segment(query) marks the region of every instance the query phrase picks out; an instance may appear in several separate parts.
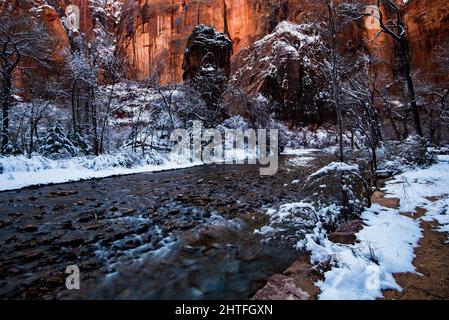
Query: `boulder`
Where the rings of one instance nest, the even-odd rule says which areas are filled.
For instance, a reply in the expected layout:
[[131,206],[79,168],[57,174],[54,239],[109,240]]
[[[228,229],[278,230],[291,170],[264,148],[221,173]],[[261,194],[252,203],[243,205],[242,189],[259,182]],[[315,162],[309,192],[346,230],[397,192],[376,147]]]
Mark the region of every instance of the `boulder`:
[[204,25],[200,25],[195,28],[187,43],[183,63],[183,79],[186,81],[191,79],[197,76],[203,68],[208,67],[223,70],[225,75],[229,77],[230,69],[230,61],[232,53],[232,42],[227,38],[225,34],[217,32],[213,27],[209,27]]
[[294,278],[279,274],[275,274],[268,281],[267,285],[259,291],[256,294],[253,298],[253,300],[309,300],[310,298],[309,294],[304,291],[296,285]]
[[341,226],[334,232],[330,234],[329,239],[331,241],[335,243],[346,244],[354,244],[356,240],[356,235],[362,228],[363,230],[363,221],[361,220],[353,220],[346,223]]
[[[272,105],[276,106],[274,111],[281,120],[292,121],[295,125],[313,123],[320,123],[327,120],[335,119],[335,114],[330,108],[326,107],[326,92],[329,92],[329,82],[320,65],[325,62],[324,50],[324,43],[314,28],[309,25],[299,25],[284,21],[279,24],[271,33],[236,55],[232,63],[232,75],[230,81],[231,85],[242,89],[250,96],[261,94],[270,100]],[[246,109],[242,109],[242,103],[238,101],[230,108],[235,112],[245,116]]]

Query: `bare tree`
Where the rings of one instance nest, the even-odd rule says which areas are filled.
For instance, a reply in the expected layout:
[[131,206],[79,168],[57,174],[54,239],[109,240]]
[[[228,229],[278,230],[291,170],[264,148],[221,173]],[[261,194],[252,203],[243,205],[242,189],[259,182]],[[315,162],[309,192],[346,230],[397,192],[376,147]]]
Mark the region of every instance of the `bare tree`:
[[381,94],[379,90],[381,83],[376,68],[376,61],[369,57],[364,55],[359,60],[357,64],[361,67],[354,72],[346,75],[342,82],[342,88],[343,98],[345,105],[345,110],[348,116],[352,130],[359,132],[363,137],[365,144],[370,151],[370,166],[373,184],[376,185],[376,173],[378,168],[377,149],[383,138],[381,130],[381,120],[378,108]]
[[[412,114],[416,132],[419,136],[423,137],[423,133],[417,99],[411,64],[412,59],[411,55],[410,44],[405,23],[405,13],[406,3],[401,1],[387,0],[377,0],[378,12],[379,30],[373,41],[377,39],[382,34],[388,35],[397,45],[399,53],[398,59],[401,72],[405,82],[405,88],[407,92],[407,99],[408,107]],[[353,10],[351,14],[354,19],[361,19],[372,16],[366,12],[366,6],[362,4],[347,6]],[[385,10],[385,15],[383,10]]]
[[1,87],[0,94],[0,104],[2,112],[1,154],[9,143],[9,122],[13,91],[13,79],[16,71],[21,68],[21,63],[27,61],[43,66],[47,66],[49,61],[48,44],[49,35],[42,27],[41,25],[30,19],[18,19],[12,15],[10,11],[2,12],[0,19],[0,83]]
[[330,77],[332,85],[332,100],[337,116],[337,122],[339,133],[339,153],[340,161],[344,162],[343,126],[343,118],[340,95],[341,88],[340,77],[340,66],[338,46],[338,36],[342,30],[343,24],[339,20],[340,14],[335,0],[323,0],[326,6],[327,12],[327,21],[326,26],[328,34],[327,36],[330,40]]

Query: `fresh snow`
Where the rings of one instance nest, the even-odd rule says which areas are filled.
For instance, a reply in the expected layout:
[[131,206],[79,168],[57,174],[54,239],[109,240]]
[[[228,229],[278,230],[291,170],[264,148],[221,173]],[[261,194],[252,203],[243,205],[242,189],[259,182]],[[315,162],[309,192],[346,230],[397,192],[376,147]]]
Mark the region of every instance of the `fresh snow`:
[[438,197],[446,195],[449,195],[449,156],[440,155],[438,157],[438,163],[431,166],[425,169],[415,169],[396,176],[393,181],[389,182],[384,189],[388,197],[400,198],[401,200],[400,210],[403,212],[415,212],[416,207],[423,207],[424,209],[428,209],[432,207],[434,203],[426,198],[433,196]]
[[192,162],[181,159],[170,159],[159,156],[156,161],[137,161],[133,166],[126,163],[127,159],[120,155],[105,155],[93,158],[81,157],[59,160],[53,160],[38,156],[28,159],[22,156],[0,158],[0,191],[14,190],[32,186],[63,183],[100,178],[141,173],[156,172],[181,169],[202,165],[202,162]]
[[434,220],[441,224],[439,231],[444,232],[449,232],[449,199],[438,199],[432,202],[428,197],[443,197],[449,195],[449,156],[439,156],[437,163],[425,169],[417,169],[411,170],[397,176],[391,181],[387,182],[385,189],[387,196],[401,199],[400,210],[390,209],[375,205],[365,211],[361,216],[366,226],[357,235],[358,244],[350,245],[342,245],[333,243],[329,241],[326,234],[318,223],[313,233],[306,235],[306,240],[300,243],[300,247],[305,247],[311,254],[311,262],[315,264],[328,263],[332,266],[331,270],[324,274],[325,279],[315,284],[321,289],[320,299],[327,300],[371,300],[383,297],[382,290],[391,289],[402,290],[393,277],[394,273],[416,272],[413,262],[415,256],[414,252],[422,235],[420,221],[403,216],[400,212],[414,212],[417,207],[422,207],[428,211],[422,220],[429,221]]
[[[197,166],[204,165],[204,162],[198,161],[192,162],[180,156],[175,159],[171,158],[169,154],[152,153],[144,157],[131,152],[123,151],[115,154],[103,155],[96,157],[77,157],[65,159],[55,160],[36,155],[29,159],[23,156],[0,157],[0,191],[6,191],[15,190],[27,187],[42,185],[63,183],[125,175],[183,169]],[[256,154],[240,149],[235,149],[230,152],[225,153],[225,161],[234,161],[240,163],[256,159]],[[307,154],[314,150],[289,150],[294,154]],[[216,162],[221,162],[217,158]]]
[[416,271],[412,263],[415,257],[414,250],[422,235],[419,222],[401,215],[398,210],[388,209],[375,205],[363,213],[362,218],[367,226],[357,234],[358,243],[354,245],[341,245],[333,243],[323,236],[307,235],[307,242],[306,247],[311,253],[311,263],[330,262],[333,268],[324,274],[325,280],[315,284],[321,289],[320,300],[372,300],[383,297],[382,290],[389,289],[402,290],[393,278],[394,273],[412,272]]

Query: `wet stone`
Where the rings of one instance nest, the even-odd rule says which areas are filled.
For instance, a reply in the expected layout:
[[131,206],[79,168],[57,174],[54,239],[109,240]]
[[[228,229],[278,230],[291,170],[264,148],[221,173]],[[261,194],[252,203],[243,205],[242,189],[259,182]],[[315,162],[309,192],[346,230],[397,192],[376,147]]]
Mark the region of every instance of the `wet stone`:
[[29,233],[36,232],[38,229],[39,228],[35,225],[32,224],[25,226],[21,231]]

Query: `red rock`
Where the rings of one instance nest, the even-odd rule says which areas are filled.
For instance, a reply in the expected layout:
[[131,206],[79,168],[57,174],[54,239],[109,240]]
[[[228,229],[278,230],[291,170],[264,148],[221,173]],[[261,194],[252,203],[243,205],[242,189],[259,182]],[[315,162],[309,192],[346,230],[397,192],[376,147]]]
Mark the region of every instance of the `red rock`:
[[[119,36],[119,44],[125,57],[129,60],[131,67],[129,75],[138,79],[142,79],[155,69],[158,63],[163,64],[161,82],[182,81],[182,61],[187,41],[195,26],[204,24],[215,27],[218,31],[226,33],[233,42],[234,55],[271,32],[280,21],[285,20],[301,23],[311,14],[322,9],[322,3],[302,0],[282,0],[277,4],[268,0],[211,0],[206,2],[191,0],[148,0],[142,1],[126,0],[122,12],[123,19]],[[433,49],[445,36],[449,30],[447,0],[410,0],[406,7],[406,22],[412,45],[413,65],[435,78],[447,77],[447,75],[434,75],[435,65],[429,62]],[[394,51],[393,42],[385,33],[372,42],[378,30],[366,30],[363,22],[350,33],[346,34],[342,42],[346,45],[346,40],[351,40],[356,47],[360,47],[359,38],[366,40],[364,44],[372,54],[378,55],[389,62],[394,62]],[[362,1],[368,4],[373,4],[369,1]]]
[[398,209],[400,206],[400,199],[396,198],[387,198],[383,197],[386,196],[381,192],[377,191],[373,194],[372,199],[372,204],[377,204],[384,207],[394,209]]
[[341,226],[334,232],[330,234],[329,239],[330,240],[335,243],[346,244],[354,244],[356,240],[356,235],[363,227],[363,221],[361,220],[353,220],[346,223]]
[[276,274],[269,279],[267,285],[258,292],[256,294],[253,298],[253,300],[309,300],[310,298],[309,294],[304,291],[295,284],[295,279],[281,274]]

